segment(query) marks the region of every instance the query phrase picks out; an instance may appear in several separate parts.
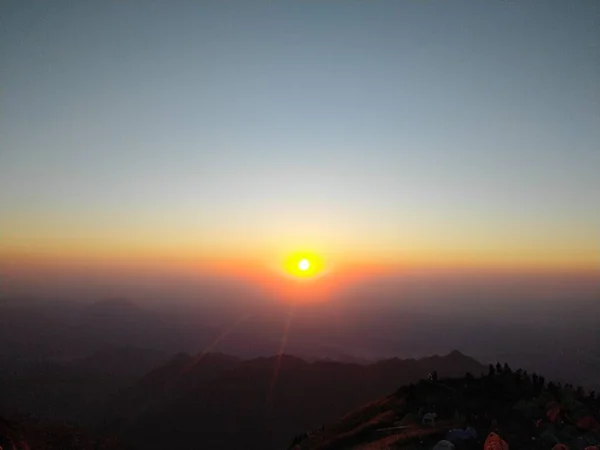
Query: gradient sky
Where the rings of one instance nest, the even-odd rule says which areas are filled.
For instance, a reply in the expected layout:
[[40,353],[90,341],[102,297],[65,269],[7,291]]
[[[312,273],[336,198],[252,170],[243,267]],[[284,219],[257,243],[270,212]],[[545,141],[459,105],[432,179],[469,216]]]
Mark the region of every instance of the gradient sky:
[[0,256],[9,261],[30,258],[168,258],[269,260],[288,251],[310,249],[333,259],[414,264],[559,266],[578,269],[599,267],[600,241],[600,1],[332,1],[8,1],[0,3]]

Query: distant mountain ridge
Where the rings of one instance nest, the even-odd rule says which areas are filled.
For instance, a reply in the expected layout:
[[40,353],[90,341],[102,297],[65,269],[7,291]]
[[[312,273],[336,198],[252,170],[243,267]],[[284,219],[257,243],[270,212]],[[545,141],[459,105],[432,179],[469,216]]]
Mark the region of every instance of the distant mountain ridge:
[[[493,315],[476,319],[471,316],[461,318],[441,314],[439,310],[426,313],[399,307],[385,313],[377,313],[365,304],[358,308],[333,302],[314,308],[305,305],[296,310],[286,345],[286,351],[310,361],[327,360],[349,363],[369,364],[379,359],[401,355],[406,358],[435,354],[446,354],[455,347],[485,363],[501,360],[531,371],[542,372],[553,379],[567,381],[599,390],[600,368],[600,329],[591,324],[574,327],[562,320],[536,326],[513,325],[494,319]],[[275,354],[279,348],[283,326],[290,311],[280,305],[233,312],[216,311],[202,302],[195,306],[175,307],[167,301],[161,306],[119,298],[109,298],[94,302],[71,302],[58,299],[44,301],[5,298],[0,300],[0,373],[3,360],[38,361],[67,361],[88,356],[109,347],[134,347],[157,351],[166,357],[180,351],[195,352],[199,349],[212,349],[218,339],[218,350],[246,359]],[[595,308],[589,314],[576,316],[594,319]],[[335,327],[331,327],[332,320],[338,321]],[[557,311],[552,317],[561,318]],[[589,302],[590,307],[600,302]]]

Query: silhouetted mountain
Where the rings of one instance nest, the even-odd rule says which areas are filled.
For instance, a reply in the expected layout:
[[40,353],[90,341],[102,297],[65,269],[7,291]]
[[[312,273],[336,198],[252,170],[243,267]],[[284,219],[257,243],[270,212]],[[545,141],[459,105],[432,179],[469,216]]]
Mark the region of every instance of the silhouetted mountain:
[[0,365],[0,413],[26,412],[43,419],[71,421],[87,425],[95,423],[103,416],[107,398],[132,383],[157,364],[165,360],[165,356],[160,352],[145,349],[112,347],[101,350],[87,357],[67,360],[28,360],[4,359]]
[[351,355],[345,354],[336,354],[338,355],[323,357],[325,358],[306,358],[307,361],[312,362],[320,361],[329,362],[333,362],[348,363],[366,365],[371,364],[374,362],[368,359],[357,357]]
[[166,359],[167,355],[163,352],[150,349],[127,347],[108,347],[97,351],[86,357],[78,359],[72,361],[71,364],[97,374],[101,374],[109,376],[114,376],[128,381],[132,381],[138,378]]
[[234,360],[223,355],[206,355],[195,358],[185,355],[179,355],[163,366],[153,371],[120,395],[116,410],[122,414],[112,427],[143,448],[153,449],[172,448],[197,448],[199,441],[205,449],[234,448],[260,449],[281,448],[294,430],[313,428],[340,415],[344,412],[407,383],[423,378],[433,370],[444,376],[454,376],[468,372],[482,373],[486,368],[473,359],[456,352],[447,356],[407,360],[388,360],[368,365],[349,364],[321,361],[310,363],[290,355],[241,361]]
[[[445,354],[458,347],[483,362],[494,362],[499,359],[532,371],[542,371],[554,379],[572,382],[599,389],[600,367],[598,360],[600,349],[600,329],[592,324],[570,324],[558,319],[569,316],[568,307],[564,305],[536,326],[519,326],[505,323],[492,314],[474,317],[472,310],[467,317],[445,314],[439,305],[424,311],[413,302],[411,308],[395,302],[393,309],[380,310],[382,300],[373,299],[379,306],[374,309],[370,299],[361,297],[361,303],[332,301],[316,305],[305,305],[295,310],[292,324],[287,333],[286,351],[309,361],[326,360],[366,364],[370,361],[400,355],[404,358],[435,354]],[[201,349],[215,349],[247,359],[270,355],[278,351],[284,326],[289,316],[289,308],[272,305],[256,307],[251,312],[215,310],[204,302],[177,308],[170,304],[152,308],[143,302],[135,303],[126,299],[106,299],[90,304],[52,300],[2,299],[0,303],[0,372],[6,359],[31,362],[40,360],[65,361],[84,357],[108,347],[131,347],[151,349],[168,356],[180,351],[195,352]],[[590,302],[590,320],[595,317],[596,302]]]
[[175,356],[165,364],[151,371],[137,381],[134,385],[119,392],[115,399],[110,407],[109,417],[133,417],[161,406],[165,403],[186,395],[218,377],[221,373],[237,366],[241,361],[234,357],[217,353],[211,354],[200,354],[195,357],[182,353]]

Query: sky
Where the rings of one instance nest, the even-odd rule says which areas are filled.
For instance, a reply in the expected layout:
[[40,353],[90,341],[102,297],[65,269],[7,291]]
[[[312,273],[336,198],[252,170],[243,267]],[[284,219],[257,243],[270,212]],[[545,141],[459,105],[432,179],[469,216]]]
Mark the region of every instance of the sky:
[[600,5],[597,1],[330,1],[34,1],[10,0],[0,3],[0,261],[12,270],[42,261],[59,273],[84,264],[157,263],[221,265],[276,265],[292,252],[311,251],[329,263],[385,267],[451,267],[586,271],[596,272],[600,261]]

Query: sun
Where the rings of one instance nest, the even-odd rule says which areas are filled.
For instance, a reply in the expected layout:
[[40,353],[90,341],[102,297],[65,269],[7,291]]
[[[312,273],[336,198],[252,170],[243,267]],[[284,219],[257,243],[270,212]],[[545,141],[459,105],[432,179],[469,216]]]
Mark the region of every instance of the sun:
[[323,274],[324,272],[324,264],[322,259],[316,254],[309,252],[298,252],[289,255],[284,262],[284,270],[286,274],[292,276],[297,279],[312,279]]
[[298,268],[302,271],[307,271],[310,267],[310,261],[305,258],[301,260],[300,260],[298,264]]

